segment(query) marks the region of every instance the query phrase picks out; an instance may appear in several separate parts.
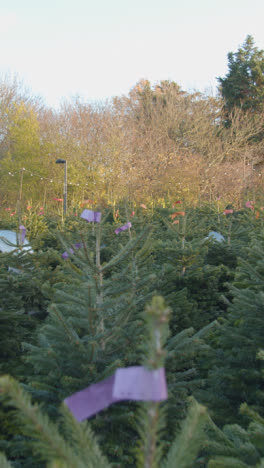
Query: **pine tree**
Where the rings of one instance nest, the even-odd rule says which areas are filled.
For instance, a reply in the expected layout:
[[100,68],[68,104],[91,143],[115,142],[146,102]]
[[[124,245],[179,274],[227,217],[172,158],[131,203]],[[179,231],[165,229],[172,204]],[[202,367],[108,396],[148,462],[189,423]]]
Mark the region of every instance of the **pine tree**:
[[[20,275],[9,272],[5,264],[5,260],[6,256],[1,255],[3,263],[0,269],[0,295],[1,299],[0,310],[0,375],[8,373],[21,381],[25,380],[28,369],[23,360],[22,347],[22,342],[30,339],[38,323],[37,319],[33,316],[26,313],[27,305],[24,300],[27,295],[23,287],[23,281]],[[0,441],[0,448],[8,447],[10,440],[14,441],[19,439],[19,430],[16,423],[12,417],[12,411],[5,409],[0,402],[0,418],[1,422],[0,431],[0,439],[5,439],[5,443]]]
[[[87,422],[78,424],[66,408],[62,409],[63,418],[60,422],[60,426],[53,424],[46,415],[42,413],[37,404],[32,404],[29,395],[20,387],[18,383],[8,377],[2,377],[0,380],[1,396],[8,399],[8,403],[17,409],[17,417],[24,435],[30,437],[30,444],[34,454],[41,464],[45,461],[49,462],[49,466],[58,467],[64,467],[89,468],[113,466],[103,454]],[[189,415],[183,425],[182,430],[172,445],[168,454],[164,460],[162,445],[161,433],[165,428],[165,421],[163,415],[164,410],[159,403],[153,402],[146,403],[139,413],[138,426],[141,438],[137,452],[137,468],[153,468],[157,467],[172,468],[176,466],[180,468],[186,468],[191,466],[205,437],[204,430],[208,421],[208,417],[205,408],[193,401],[190,407]],[[151,305],[146,310],[145,320],[148,341],[145,345],[145,356],[143,364],[155,370],[163,366],[165,354],[163,348],[168,332],[168,310],[160,297],[154,297]],[[7,460],[2,456],[3,464],[8,465]],[[31,438],[34,433],[34,439]]]
[[222,263],[216,264],[210,261],[210,256],[217,246],[207,237],[212,225],[218,219],[215,213],[208,213],[208,219],[195,210],[187,209],[184,216],[177,216],[179,223],[174,225],[170,222],[166,222],[167,229],[157,247],[157,255],[160,259],[159,292],[165,297],[168,304],[173,310],[173,316],[170,325],[174,334],[189,326],[197,330],[207,325],[223,313],[226,307],[221,299],[222,293],[226,291],[224,284],[230,277],[230,268]]
[[[264,418],[245,403],[240,406],[240,413],[246,422],[248,427],[243,427],[237,424],[227,424],[221,431],[209,417],[206,431],[207,439],[203,449],[203,455],[199,456],[197,467],[203,463],[210,468],[223,468],[236,467],[240,468],[247,467],[252,467],[259,468],[263,466],[264,460]],[[264,361],[264,354],[262,350],[257,354],[257,359]]]
[[232,302],[228,301],[228,312],[215,338],[215,349],[211,359],[209,377],[209,389],[204,400],[211,409],[215,419],[218,423],[233,422],[237,420],[238,409],[241,403],[245,401],[261,414],[263,413],[263,403],[264,399],[262,378],[261,373],[263,364],[255,358],[263,343],[263,303],[264,299],[263,290],[263,283],[264,259],[262,254],[264,243],[263,233],[253,235],[249,246],[246,250],[248,259],[239,259],[234,281],[230,288],[232,296]]
[[[111,374],[118,367],[137,363],[140,355],[138,346],[145,341],[145,325],[140,316],[140,310],[156,290],[164,292],[167,300],[172,309],[171,334],[166,343],[167,354],[166,363],[169,394],[167,425],[168,430],[163,439],[163,452],[167,451],[173,440],[173,433],[179,426],[187,411],[187,397],[203,385],[208,367],[208,348],[203,339],[213,335],[211,342],[215,348],[217,340],[213,319],[226,313],[226,305],[220,300],[225,288],[224,283],[230,274],[229,253],[233,252],[235,262],[238,242],[243,246],[249,236],[239,237],[236,230],[239,223],[234,219],[230,227],[230,219],[222,217],[231,240],[216,261],[213,252],[209,262],[209,249],[214,252],[216,245],[205,237],[219,216],[215,213],[212,220],[190,210],[187,216],[180,219],[181,224],[174,229],[160,218],[152,223],[151,236],[149,227],[142,233],[142,220],[134,218],[133,229],[115,236],[112,222],[99,225],[86,224],[82,219],[61,241],[69,255],[69,259],[63,261],[55,250],[45,248],[34,256],[35,271],[27,269],[28,278],[37,280],[49,314],[38,331],[38,335],[27,341],[27,365],[31,371],[26,385],[37,401],[41,402],[53,420],[58,422],[58,406],[60,401],[68,395]],[[135,466],[135,460],[130,450],[137,442],[135,410],[136,404],[132,402],[122,402],[94,418],[91,423],[110,461],[118,466],[121,460],[125,467]],[[31,467],[35,462],[25,450],[28,441],[20,438],[20,445],[9,443],[9,453],[15,454],[17,466]],[[72,254],[70,250],[77,241],[84,245]],[[201,371],[197,372],[198,357],[202,363]]]
[[225,100],[227,108],[230,112],[234,106],[240,106],[245,110],[249,109],[255,111],[262,109],[264,100],[264,51],[254,47],[254,41],[252,36],[248,35],[245,41],[235,54],[231,52],[228,55],[228,65],[229,71],[225,78],[218,78],[220,85],[220,89],[222,96]]
[[[47,306],[50,300],[47,294],[43,294],[42,290],[43,284],[51,297],[53,283],[60,279],[60,271],[57,267],[61,261],[56,251],[48,251],[28,252],[18,248],[14,253],[0,253],[0,339],[1,346],[0,355],[0,374],[8,373],[14,377],[25,383],[31,370],[31,366],[25,362],[22,346],[22,342],[29,341],[33,344],[35,331],[47,314]],[[0,447],[5,447],[8,453],[16,454],[17,461],[16,466],[21,467],[19,459],[22,453],[22,465],[27,452],[25,440],[21,435],[16,423],[12,417],[12,410],[6,410],[0,404],[0,417],[1,421],[0,438]],[[28,456],[28,466],[32,466],[32,458]]]
[[[32,378],[28,381],[36,399],[45,402],[49,413],[55,415],[58,403],[68,395],[111,374],[113,370],[121,365],[133,364],[139,358],[136,343],[141,343],[144,326],[139,317],[139,313],[148,297],[153,294],[152,283],[154,276],[148,271],[151,251],[148,228],[137,236],[129,238],[129,233],[125,232],[121,239],[114,234],[113,225],[90,225],[86,224],[86,239],[80,231],[80,239],[84,247],[75,251],[73,256],[70,252],[70,245],[62,241],[69,254],[69,259],[63,261],[64,278],[52,288],[52,303],[47,310],[49,314],[38,334],[37,344],[28,344],[24,346],[29,350],[28,361],[33,367]],[[108,417],[97,417],[93,424],[98,432],[104,433],[104,425],[110,425],[114,438],[116,430],[110,408]],[[115,458],[120,449],[127,450],[128,441],[119,446],[108,438],[108,448]],[[129,404],[121,403],[115,412],[116,425],[122,424],[124,404],[129,417]],[[133,402],[130,413],[130,419],[133,419]],[[48,294],[50,289],[43,289]]]
[[[116,367],[138,363],[138,351],[140,343],[144,340],[144,324],[138,314],[148,299],[155,291],[160,270],[155,252],[156,244],[149,235],[149,227],[141,232],[141,222],[135,224],[140,234],[126,232],[120,237],[113,235],[113,224],[94,225],[84,225],[86,229],[74,233],[72,244],[62,241],[69,254],[69,259],[63,260],[58,283],[54,285],[44,284],[42,291],[51,301],[45,321],[39,329],[35,343],[29,343],[24,345],[28,352],[27,362],[32,368],[27,388],[33,393],[35,399],[42,402],[50,415],[56,420],[58,403],[68,395],[111,374]],[[186,400],[194,387],[201,384],[194,366],[198,355],[207,351],[207,347],[203,344],[202,333],[196,333],[192,327],[170,338],[167,345],[168,383],[171,395],[169,427],[178,427],[187,410]],[[104,448],[113,461],[120,457],[126,466],[133,466],[134,460],[130,449],[136,442],[134,402],[123,402],[93,420],[92,425],[97,434],[100,434]],[[82,241],[83,247],[70,254],[76,240]],[[171,442],[172,435],[170,430],[166,445]],[[120,431],[124,438],[116,438]],[[26,462],[25,466],[30,466],[30,462]]]

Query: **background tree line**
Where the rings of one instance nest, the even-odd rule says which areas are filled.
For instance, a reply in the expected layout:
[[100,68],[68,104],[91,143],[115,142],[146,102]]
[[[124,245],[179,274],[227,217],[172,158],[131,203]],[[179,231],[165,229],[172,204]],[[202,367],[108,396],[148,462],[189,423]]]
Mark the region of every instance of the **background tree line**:
[[69,198],[72,203],[83,198],[95,198],[113,203],[123,198],[143,199],[165,197],[184,197],[186,201],[194,203],[198,200],[212,200],[221,196],[239,204],[246,192],[253,196],[262,185],[263,141],[264,51],[256,48],[252,37],[248,36],[237,52],[228,54],[228,74],[223,78],[219,78],[219,93],[217,97],[207,96],[199,92],[190,93],[183,90],[174,82],[168,80],[153,84],[146,80],[139,81],[127,96],[120,96],[102,104],[90,104],[78,98],[63,102],[58,110],[48,108],[37,98],[33,96],[15,79],[2,79],[0,85],[0,196],[2,205],[16,204],[21,186],[21,172],[24,167],[22,201],[26,204],[30,199],[43,205],[62,192],[62,168],[55,165],[56,158],[64,158],[68,160]]

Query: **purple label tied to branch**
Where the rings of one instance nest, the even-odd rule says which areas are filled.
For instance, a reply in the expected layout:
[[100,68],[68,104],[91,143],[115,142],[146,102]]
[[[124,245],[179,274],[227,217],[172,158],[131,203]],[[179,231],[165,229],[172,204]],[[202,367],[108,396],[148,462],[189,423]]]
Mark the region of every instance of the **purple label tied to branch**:
[[127,222],[126,224],[120,227],[115,230],[115,234],[118,234],[123,231],[127,230],[132,227],[132,223],[131,222]]
[[167,388],[164,368],[160,368],[155,370],[150,370],[141,366],[130,366],[132,367],[116,369],[113,390],[113,398],[129,399],[139,401],[159,401],[167,399]]
[[114,375],[101,382],[92,385],[66,398],[64,402],[77,420],[80,422],[87,418],[91,417],[110,405],[114,402],[119,400],[113,399],[112,390],[115,376]]
[[100,223],[101,219],[101,212],[94,212],[94,222]]
[[[69,257],[69,255],[67,251],[66,251],[60,256],[64,259],[65,259]],[[73,254],[74,252],[74,250],[70,248],[69,251],[70,254]]]
[[68,253],[67,251],[66,251],[60,256],[64,259],[68,258],[70,252],[70,254],[74,254],[75,249],[78,249],[83,247],[83,243],[79,242],[79,243],[74,244],[74,249],[70,248]]
[[64,400],[64,402],[77,420],[81,421],[94,415],[112,404],[123,400],[146,401],[162,401],[167,399],[167,388],[164,368],[153,370],[149,370],[141,366],[133,366],[126,368],[121,368],[116,371],[114,375],[96,384],[91,385],[85,389],[72,395]]
[[21,244],[23,245],[25,239],[26,233],[26,229],[23,225],[19,225],[20,232],[21,236]]
[[101,219],[101,212],[96,212],[91,210],[85,209],[80,216],[80,217],[84,219],[88,222],[95,222],[100,223]]

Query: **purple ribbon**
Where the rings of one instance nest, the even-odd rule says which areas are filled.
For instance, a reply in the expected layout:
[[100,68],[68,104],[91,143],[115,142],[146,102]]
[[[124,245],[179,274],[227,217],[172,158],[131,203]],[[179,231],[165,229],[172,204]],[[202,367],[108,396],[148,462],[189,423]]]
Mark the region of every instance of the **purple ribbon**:
[[21,244],[23,245],[25,239],[26,233],[26,227],[25,229],[24,225],[19,225],[20,232],[21,238]]
[[75,417],[79,422],[94,415],[107,407],[113,403],[125,400],[144,401],[162,401],[167,399],[167,388],[164,368],[160,368],[156,370],[149,370],[141,366],[133,366],[131,367],[117,369],[112,376],[96,384],[93,384],[86,388],[66,398],[64,402]]
[[100,223],[101,219],[101,212],[96,212],[91,210],[85,209],[80,216],[80,217],[84,219],[88,222],[95,222]]
[[132,227],[132,226],[131,222],[127,222],[126,224],[120,227],[115,230],[115,234],[119,234],[119,233],[128,229]]
[[[74,245],[74,249],[70,248],[69,250],[70,254],[74,254],[74,250],[77,249],[82,248],[83,246],[83,244],[81,243],[77,243],[75,244]],[[64,259],[68,258],[69,256],[68,252],[66,251],[60,256]]]

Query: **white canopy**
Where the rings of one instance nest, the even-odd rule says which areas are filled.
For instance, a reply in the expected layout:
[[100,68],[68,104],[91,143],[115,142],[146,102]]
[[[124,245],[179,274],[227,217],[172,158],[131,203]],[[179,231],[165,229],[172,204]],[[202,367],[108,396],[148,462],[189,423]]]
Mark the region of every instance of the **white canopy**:
[[[21,248],[25,251],[33,252],[32,248],[30,244],[26,238],[25,237],[24,242],[22,246],[19,245],[20,233],[17,234],[15,231],[5,230],[0,230],[0,252],[7,253],[14,251],[20,248]],[[14,245],[10,245],[10,243],[12,244]]]
[[210,231],[208,237],[209,238],[210,238],[218,242],[223,242],[225,240],[224,236],[219,233],[215,231]]

